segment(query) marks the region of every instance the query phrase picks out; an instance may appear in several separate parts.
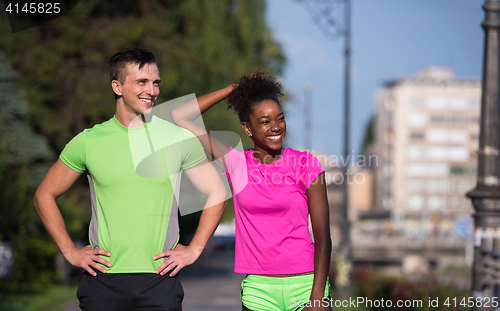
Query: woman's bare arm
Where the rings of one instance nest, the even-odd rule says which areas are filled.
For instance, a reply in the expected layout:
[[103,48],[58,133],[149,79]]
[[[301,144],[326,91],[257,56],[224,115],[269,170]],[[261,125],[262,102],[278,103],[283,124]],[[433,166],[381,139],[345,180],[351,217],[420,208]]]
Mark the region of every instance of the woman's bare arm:
[[178,107],[171,112],[171,116],[176,124],[187,129],[197,136],[204,148],[207,154],[211,160],[216,162],[221,168],[225,168],[225,156],[229,150],[229,145],[212,137],[206,130],[195,122],[196,119],[210,108],[226,98],[233,89],[235,85],[229,85],[221,89],[201,96],[196,99]]

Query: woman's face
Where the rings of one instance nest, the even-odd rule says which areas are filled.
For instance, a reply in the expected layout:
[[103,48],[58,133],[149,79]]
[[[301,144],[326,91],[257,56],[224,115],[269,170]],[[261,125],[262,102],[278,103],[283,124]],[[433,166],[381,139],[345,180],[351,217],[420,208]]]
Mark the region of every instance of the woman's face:
[[259,148],[266,150],[281,151],[282,146],[286,131],[286,123],[285,118],[280,106],[276,101],[268,99],[254,105],[250,117],[250,123],[243,122],[243,128],[247,135],[252,133],[252,138],[254,142],[256,149]]

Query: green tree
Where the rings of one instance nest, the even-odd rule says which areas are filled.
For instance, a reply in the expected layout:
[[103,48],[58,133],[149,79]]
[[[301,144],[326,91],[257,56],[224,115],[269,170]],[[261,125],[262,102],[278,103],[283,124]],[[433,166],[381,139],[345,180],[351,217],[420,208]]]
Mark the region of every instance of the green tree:
[[[19,85],[26,93],[23,105],[2,91],[0,142],[0,205],[0,239],[9,240],[17,246],[16,267],[22,264],[24,274],[18,274],[18,280],[33,280],[42,272],[51,270],[56,253],[34,212],[32,202],[34,187],[46,171],[46,167],[37,165],[49,158],[53,162],[66,143],[80,131],[110,118],[114,112],[114,97],[110,87],[107,61],[112,54],[126,47],[141,47],[152,51],[157,55],[162,81],[159,103],[191,93],[204,94],[233,82],[240,76],[261,69],[272,75],[281,74],[285,61],[280,45],[276,43],[264,20],[265,0],[224,0],[214,1],[192,0],[153,0],[143,1],[121,0],[83,0],[69,13],[46,24],[13,34],[6,19],[0,20],[0,49],[20,74]],[[89,216],[83,218],[81,213],[88,213],[89,197],[85,179],[80,178],[76,186],[59,203],[72,238],[85,238]],[[225,105],[218,105],[203,116],[207,130],[235,131],[240,134],[247,148],[251,141],[244,135],[236,114],[226,111]],[[22,129],[27,133],[16,137],[31,141],[30,149],[21,152],[19,142],[14,139],[3,117],[14,113],[6,108],[22,110]],[[32,129],[43,137],[33,134]]]
[[375,115],[372,115],[365,126],[365,130],[362,144],[361,153],[362,154],[366,154],[367,150],[367,149],[371,144],[375,142],[375,125],[376,119]]
[[47,170],[50,162],[54,161],[55,155],[50,149],[46,140],[43,136],[34,133],[28,122],[29,107],[24,94],[18,87],[19,75],[10,68],[4,55],[0,52],[0,117],[0,241],[7,241],[11,243],[14,249],[14,269],[13,276],[14,280],[36,280],[47,284],[56,278],[49,271],[53,267],[56,250],[40,223],[33,207],[32,201],[35,188]]
[[[80,3],[68,14],[46,24],[10,35],[7,21],[0,22],[0,47],[23,77],[21,84],[26,90],[31,109],[30,119],[37,131],[47,137],[53,149],[58,153],[77,132],[110,118],[114,111],[114,101],[109,82],[107,60],[115,52],[126,47],[135,46],[151,50],[157,55],[162,80],[161,93],[157,103],[192,93],[202,94],[232,83],[240,75],[262,69],[266,70],[271,74],[279,74],[284,64],[284,58],[279,45],[274,41],[270,30],[264,22],[265,1],[261,0],[232,0],[210,1],[194,0],[108,1],[91,0]],[[238,130],[242,134],[237,118],[231,113],[226,114],[222,106],[211,110],[205,118],[208,129]]]

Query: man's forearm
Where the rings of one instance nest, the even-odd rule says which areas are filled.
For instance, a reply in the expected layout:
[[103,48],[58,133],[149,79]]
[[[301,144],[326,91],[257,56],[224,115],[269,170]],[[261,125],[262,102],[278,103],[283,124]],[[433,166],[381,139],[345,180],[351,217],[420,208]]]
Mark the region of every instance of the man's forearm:
[[[227,204],[227,200],[225,200],[225,192],[223,197],[217,196],[214,198],[208,198],[207,203],[203,211],[202,211],[198,227],[192,241],[191,241],[190,245],[197,254],[200,255],[215,231],[220,221],[225,210]],[[213,204],[208,202],[213,201],[221,203]]]
[[226,201],[223,199],[214,204],[208,204],[208,201],[214,200],[218,196],[209,195],[209,199],[202,212],[197,230],[193,239],[187,247],[178,244],[174,250],[163,251],[152,258],[155,260],[166,257],[167,258],[156,271],[157,274],[164,275],[168,273],[172,276],[176,275],[182,268],[195,262],[199,257],[203,251],[218,225],[225,209]]
[[75,245],[69,236],[66,229],[63,218],[57,205],[54,198],[38,194],[34,198],[34,205],[38,215],[51,239],[62,254],[66,257],[68,252],[75,248]]
[[71,239],[66,229],[63,218],[56,204],[55,199],[49,195],[44,195],[36,194],[34,201],[35,208],[46,230],[56,246],[68,262],[73,265],[85,269],[90,275],[97,276],[96,270],[106,274],[107,270],[97,264],[101,264],[110,268],[112,263],[98,256],[110,256],[109,252],[100,248],[94,249],[90,246],[82,248],[77,248]]
[[226,189],[216,170],[211,163],[206,160],[205,161],[196,166],[185,171],[186,174],[197,190],[206,195],[207,195],[207,200],[203,209],[195,235],[189,246],[189,249],[196,250],[195,254],[199,255],[205,247],[218,225],[226,207],[227,201]]

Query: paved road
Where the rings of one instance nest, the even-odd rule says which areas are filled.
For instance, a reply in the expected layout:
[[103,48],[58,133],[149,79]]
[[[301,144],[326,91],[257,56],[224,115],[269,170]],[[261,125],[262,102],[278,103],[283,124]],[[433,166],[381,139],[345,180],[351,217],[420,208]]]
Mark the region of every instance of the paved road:
[[[241,304],[239,295],[241,282],[245,275],[234,273],[234,251],[225,251],[223,252],[213,252],[209,255],[203,254],[198,261],[194,264],[181,270],[180,275],[185,294],[183,305],[183,311],[232,311],[241,310]],[[65,307],[64,311],[80,311],[77,301],[71,301]]]
[[183,305],[183,311],[228,311],[241,310],[240,293],[240,285],[244,275],[234,273],[234,252],[227,251],[225,252],[213,252],[209,255],[201,258],[194,265],[184,268],[180,274],[185,293]]

